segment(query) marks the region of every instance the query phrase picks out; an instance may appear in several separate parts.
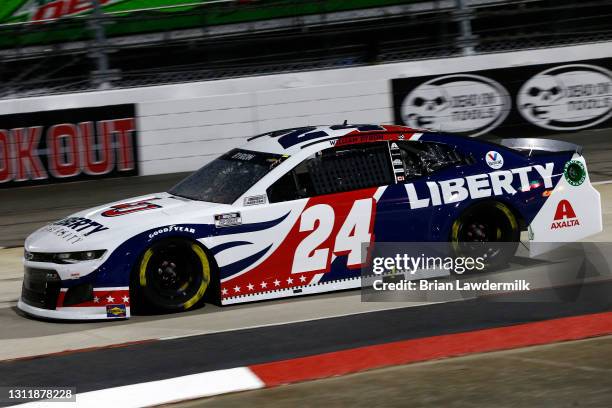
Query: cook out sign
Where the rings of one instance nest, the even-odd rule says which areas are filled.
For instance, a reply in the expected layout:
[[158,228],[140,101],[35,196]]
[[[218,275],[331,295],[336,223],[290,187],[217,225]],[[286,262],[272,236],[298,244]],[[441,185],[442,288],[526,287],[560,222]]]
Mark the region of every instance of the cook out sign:
[[133,105],[117,105],[94,108],[62,110],[0,116],[0,186],[10,186],[45,183],[57,181],[137,174],[136,141],[136,124]]

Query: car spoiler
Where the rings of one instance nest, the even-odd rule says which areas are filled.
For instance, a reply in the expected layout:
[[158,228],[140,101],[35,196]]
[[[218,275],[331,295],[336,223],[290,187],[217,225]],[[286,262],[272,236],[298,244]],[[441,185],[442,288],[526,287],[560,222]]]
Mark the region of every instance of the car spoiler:
[[572,151],[581,155],[582,155],[582,146],[573,143],[562,141],[548,139],[532,138],[514,138],[510,139],[502,139],[500,144],[511,149],[522,151],[527,151],[530,156],[532,151],[559,152],[565,152]]

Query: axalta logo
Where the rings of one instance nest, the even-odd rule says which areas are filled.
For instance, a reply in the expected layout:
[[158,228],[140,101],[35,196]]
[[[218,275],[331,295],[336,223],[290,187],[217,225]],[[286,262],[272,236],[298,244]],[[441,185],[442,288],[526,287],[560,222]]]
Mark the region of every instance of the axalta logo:
[[495,151],[488,151],[485,157],[486,162],[488,166],[494,169],[500,169],[502,166],[503,168],[504,160],[501,154]]
[[551,225],[551,230],[570,227],[576,226],[580,225],[579,221],[573,208],[568,200],[562,200],[558,203],[553,222]]

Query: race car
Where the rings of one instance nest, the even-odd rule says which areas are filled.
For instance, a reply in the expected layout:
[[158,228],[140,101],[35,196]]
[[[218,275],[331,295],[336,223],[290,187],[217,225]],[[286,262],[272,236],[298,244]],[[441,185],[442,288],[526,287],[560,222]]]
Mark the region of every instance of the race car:
[[521,230],[528,229],[531,242],[571,242],[602,231],[600,194],[592,187],[579,145],[543,139],[508,139],[495,144],[481,139],[392,125],[344,125],[301,127],[270,132],[249,138],[243,146],[230,151],[205,165],[169,190],[88,209],[41,228],[26,238],[24,252],[25,277],[18,307],[27,314],[52,319],[127,319],[135,307],[165,312],[187,310],[207,301],[226,305],[360,287],[362,264],[368,260],[362,252],[380,242],[518,242]]

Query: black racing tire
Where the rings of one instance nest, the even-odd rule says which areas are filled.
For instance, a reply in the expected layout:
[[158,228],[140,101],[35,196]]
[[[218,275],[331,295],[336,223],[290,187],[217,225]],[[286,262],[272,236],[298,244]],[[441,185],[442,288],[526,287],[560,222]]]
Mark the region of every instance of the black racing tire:
[[506,204],[496,201],[476,204],[465,210],[452,224],[450,235],[450,241],[455,256],[469,256],[473,258],[482,257],[484,260],[485,270],[493,270],[501,268],[507,265],[516,252],[519,244],[520,236],[520,224],[515,214]]
[[179,238],[171,238],[156,243],[151,246],[142,254],[132,276],[132,288],[137,309],[158,312],[176,312],[191,309],[201,303],[211,283],[211,263],[205,250],[195,242]]

